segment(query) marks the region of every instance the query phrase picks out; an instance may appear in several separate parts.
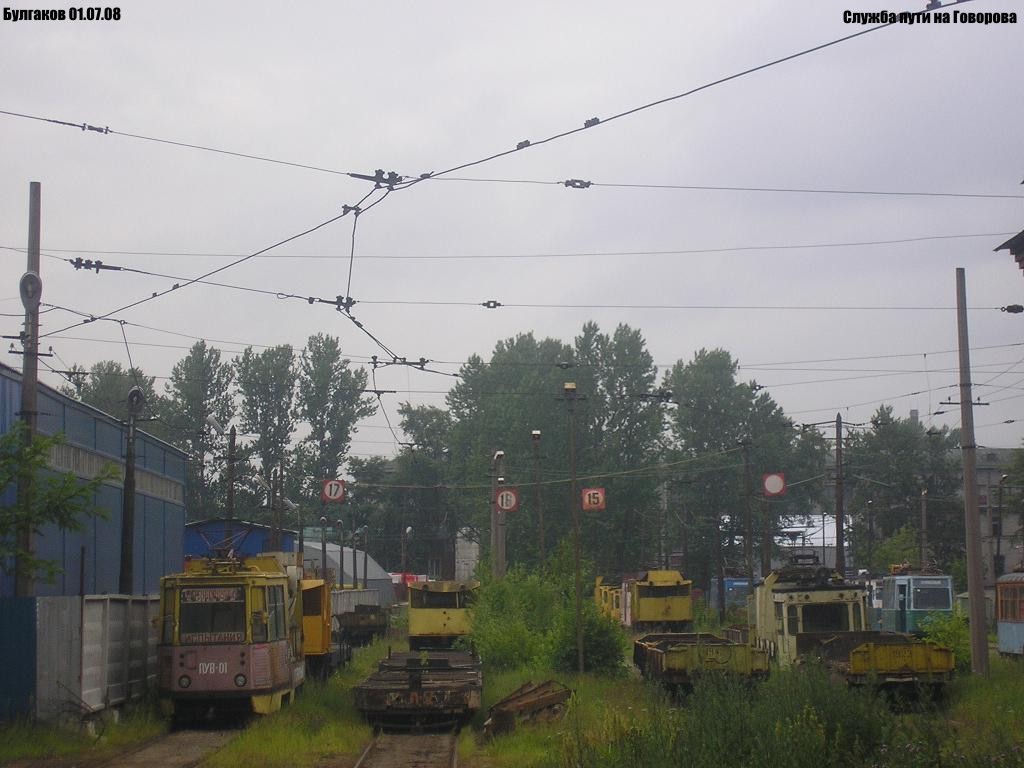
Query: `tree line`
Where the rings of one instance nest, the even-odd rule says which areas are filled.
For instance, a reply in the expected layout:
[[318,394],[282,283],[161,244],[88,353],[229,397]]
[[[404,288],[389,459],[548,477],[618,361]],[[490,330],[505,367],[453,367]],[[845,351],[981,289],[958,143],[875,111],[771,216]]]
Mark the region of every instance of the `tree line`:
[[[347,531],[366,525],[370,553],[390,570],[399,570],[404,551],[409,569],[444,574],[453,561],[455,533],[462,530],[488,553],[492,473],[498,471],[521,492],[521,509],[508,515],[508,563],[532,567],[542,564],[571,531],[568,381],[574,384],[575,464],[578,487],[604,487],[608,509],[582,516],[582,548],[598,574],[621,575],[681,560],[685,571],[705,586],[716,572],[746,572],[746,515],[752,516],[752,559],[759,564],[783,531],[802,530],[813,516],[833,512],[834,440],[817,427],[796,424],[755,380],[741,381],[738,363],[725,349],[703,349],[659,372],[640,331],[622,323],[609,333],[588,321],[570,343],[525,332],[498,342],[488,357],[473,355],[460,369],[443,407],[400,403],[396,427],[404,438],[394,458],[352,456],[348,450],[361,421],[375,413],[365,370],[343,356],[338,338],[315,333],[300,352],[287,345],[245,351],[232,362],[201,340],[176,365],[159,393],[154,378],[107,360],[72,372],[76,385],[65,391],[119,418],[127,418],[126,394],[133,384],[144,388],[151,422],[142,426],[189,454],[185,504],[190,520],[225,514],[227,441],[209,422],[237,426],[235,516],[268,522],[267,497],[252,484],[252,475],[279,476],[284,495],[298,504],[308,524],[324,516],[341,518]],[[912,559],[921,490],[929,492],[929,556],[940,568],[951,569],[963,554],[963,524],[958,501],[959,474],[958,432],[928,429],[882,405],[869,425],[843,434],[848,542],[857,565],[881,571],[895,556]],[[351,482],[345,505],[328,510],[319,502],[320,480],[344,476]],[[789,488],[784,496],[764,497],[760,478],[769,472],[784,472]],[[495,451],[505,454],[495,467]]]

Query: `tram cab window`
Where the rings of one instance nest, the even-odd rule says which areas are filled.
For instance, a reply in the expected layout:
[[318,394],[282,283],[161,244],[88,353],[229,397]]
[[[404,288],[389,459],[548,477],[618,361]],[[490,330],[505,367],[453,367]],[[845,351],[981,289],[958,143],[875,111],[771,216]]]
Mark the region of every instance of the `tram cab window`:
[[919,579],[913,579],[912,596],[912,605],[914,610],[947,610],[951,608],[951,591],[947,581],[943,579]]
[[243,641],[245,632],[245,611],[244,588],[235,586],[227,587],[210,586],[182,588],[179,592],[179,637],[183,644],[229,643]]
[[804,632],[848,631],[850,629],[849,622],[849,612],[848,603],[842,602],[831,603],[805,604],[802,608]]
[[410,605],[412,608],[435,609],[452,609],[458,607],[458,592],[434,592],[427,590],[414,589],[416,590],[410,590]]
[[784,631],[783,620],[783,604],[775,601],[774,606],[775,621],[776,629],[776,633],[781,635]]
[[322,602],[323,591],[319,588],[311,588],[302,590],[303,612],[303,616],[321,616]]
[[864,629],[862,605],[860,601],[853,603],[853,626],[854,630],[860,630]]
[[799,623],[799,608],[795,605],[792,604],[788,606],[787,619],[787,634],[792,635],[798,634],[800,630]]
[[254,587],[250,590],[251,608],[252,642],[257,643],[266,642],[268,634],[266,604],[266,589],[263,587]]
[[287,625],[285,617],[283,586],[268,586],[267,591],[268,635],[268,640],[273,641],[287,638]]

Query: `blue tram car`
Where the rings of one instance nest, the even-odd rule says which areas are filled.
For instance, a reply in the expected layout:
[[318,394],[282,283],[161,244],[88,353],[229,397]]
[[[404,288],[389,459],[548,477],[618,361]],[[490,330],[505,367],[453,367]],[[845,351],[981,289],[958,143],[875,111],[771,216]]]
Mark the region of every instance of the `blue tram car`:
[[996,587],[997,595],[997,633],[999,654],[1017,657],[1024,657],[1024,572],[1014,572],[1001,576],[997,581]]
[[951,575],[925,574],[902,571],[885,577],[882,581],[881,627],[883,631],[922,634],[924,629],[922,621],[931,614],[951,614],[953,609],[953,584]]

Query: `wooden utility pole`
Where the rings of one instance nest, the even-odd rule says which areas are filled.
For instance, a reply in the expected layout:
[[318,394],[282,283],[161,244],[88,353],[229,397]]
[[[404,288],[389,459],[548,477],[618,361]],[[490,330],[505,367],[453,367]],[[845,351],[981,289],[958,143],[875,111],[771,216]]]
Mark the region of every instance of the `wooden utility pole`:
[[578,671],[581,675],[584,671],[584,656],[582,610],[580,502],[577,490],[575,438],[575,406],[578,394],[576,384],[568,381],[563,388],[565,398],[568,406],[570,477],[570,500],[573,528],[575,584],[575,601],[576,635]]
[[762,493],[761,497],[762,533],[761,574],[762,578],[766,578],[771,571],[771,562],[773,543],[774,516],[767,501],[767,499]]
[[127,426],[125,460],[125,470],[122,497],[121,545],[119,579],[119,592],[124,595],[132,595],[134,584],[134,530],[135,508],[135,464],[136,420],[142,411],[144,400],[142,390],[137,386],[132,386],[127,398],[129,416]]
[[970,634],[972,672],[979,675],[989,673],[985,602],[982,572],[980,532],[980,519],[976,475],[976,448],[974,428],[966,299],[965,272],[963,268],[956,268],[958,340],[960,373],[961,441],[963,471]]
[[752,595],[754,588],[753,532],[753,525],[751,503],[751,475],[749,451],[749,443],[743,441],[742,448],[744,467],[745,522],[745,540],[744,545],[748,583],[748,592]]
[[843,472],[842,453],[842,421],[841,414],[837,413],[836,420],[836,448],[835,452],[836,468],[835,495],[835,523],[836,527],[835,542],[836,551],[835,564],[835,569],[840,575],[845,575],[844,506]]
[[[40,182],[30,182],[29,221],[27,260],[27,270],[20,282],[21,299],[25,310],[20,415],[25,428],[23,437],[26,455],[31,447],[36,429],[38,412],[37,399],[38,367],[39,307],[42,286],[40,276],[41,186]],[[33,476],[27,466],[18,479],[17,504],[23,518],[16,531],[15,596],[30,597],[33,593],[33,574],[31,564],[33,545],[31,518]]]
[[925,568],[927,561],[927,504],[928,490],[924,489],[921,493],[920,526],[920,568]]

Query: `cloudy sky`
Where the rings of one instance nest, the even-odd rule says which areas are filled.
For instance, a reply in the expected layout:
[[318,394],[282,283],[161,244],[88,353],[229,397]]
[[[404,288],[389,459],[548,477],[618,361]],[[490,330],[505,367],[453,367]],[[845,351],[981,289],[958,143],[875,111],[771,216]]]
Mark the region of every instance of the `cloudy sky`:
[[[659,367],[690,359],[699,348],[725,347],[798,423],[843,418],[863,423],[883,401],[905,416],[913,407],[932,425],[959,425],[956,388],[955,268],[966,267],[975,394],[991,405],[975,410],[979,444],[1016,448],[1024,435],[1024,318],[998,309],[1024,300],[1022,276],[1009,255],[992,249],[1024,227],[1024,173],[1021,24],[895,25],[546,143],[539,141],[863,30],[843,22],[843,10],[878,11],[878,2],[803,0],[749,3],[478,2],[122,3],[119,21],[0,22],[0,111],[110,128],[109,134],[0,114],[0,325],[8,335],[20,330],[17,282],[25,267],[29,181],[41,181],[44,301],[79,313],[104,314],[331,220],[373,190],[373,184],[345,175],[385,169],[409,178],[474,162],[532,140],[536,146],[395,191],[358,218],[350,289],[356,317],[394,353],[451,373],[473,352],[487,356],[497,340],[528,331],[569,341],[587,319],[610,331],[621,321],[641,329]],[[315,331],[338,334],[346,354],[359,363],[383,351],[330,306],[271,294],[329,298],[347,293],[353,232],[351,215],[210,278],[270,293],[194,284],[119,313],[135,363],[164,378],[196,337],[211,339],[231,357],[246,345],[302,344]],[[54,365],[128,359],[118,324],[106,321],[70,328],[81,318],[60,308],[42,316]],[[399,401],[442,405],[451,378],[394,366],[376,373],[393,422]],[[379,415],[364,422],[352,448],[358,454],[394,454],[395,441]],[[165,275],[75,271],[62,260],[78,256]],[[973,0],[958,9],[979,12],[1021,11],[1011,0]],[[157,142],[155,138],[316,167],[302,168]],[[786,192],[781,189],[930,193],[911,195]],[[592,182],[585,190],[564,186],[569,178]],[[924,0],[893,9],[923,10]]]

